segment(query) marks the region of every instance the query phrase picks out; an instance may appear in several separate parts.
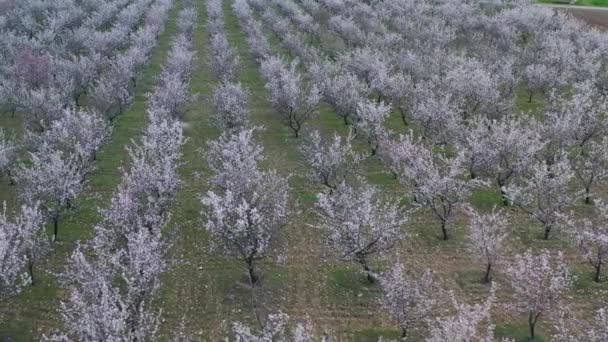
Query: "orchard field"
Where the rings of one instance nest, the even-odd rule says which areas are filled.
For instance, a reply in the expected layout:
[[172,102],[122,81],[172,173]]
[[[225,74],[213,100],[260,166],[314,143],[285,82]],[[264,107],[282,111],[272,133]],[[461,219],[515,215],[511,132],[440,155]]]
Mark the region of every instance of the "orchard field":
[[0,0],[0,204],[0,341],[457,341],[468,342],[509,341],[608,342],[608,110],[608,41],[600,15],[573,14],[523,0],[485,1],[464,0]]

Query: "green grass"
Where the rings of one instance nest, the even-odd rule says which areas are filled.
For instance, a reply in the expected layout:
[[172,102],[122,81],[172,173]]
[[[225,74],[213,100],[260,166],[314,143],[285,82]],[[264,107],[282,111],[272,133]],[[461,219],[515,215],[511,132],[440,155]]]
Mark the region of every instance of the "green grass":
[[[113,128],[111,139],[98,155],[95,170],[88,179],[90,185],[88,191],[75,201],[76,211],[68,215],[60,222],[58,242],[53,243],[52,250],[46,259],[37,268],[35,275],[39,281],[35,286],[26,289],[18,296],[5,300],[0,311],[0,340],[21,341],[34,341],[42,334],[60,327],[60,320],[56,311],[59,301],[66,295],[58,286],[54,274],[61,272],[65,263],[77,240],[85,240],[89,238],[93,225],[100,219],[96,208],[108,205],[111,194],[120,181],[120,167],[126,165],[127,155],[125,148],[132,140],[140,136],[145,125],[146,94],[152,89],[157,74],[168,50],[171,37],[176,32],[175,17],[177,8],[173,8],[165,29],[136,89],[132,106],[117,119]],[[4,193],[4,189],[0,187],[0,192]]]
[[[577,0],[573,5],[584,6],[608,7],[608,0]],[[538,0],[539,3],[556,4],[563,4],[567,5],[570,3],[566,2],[557,0]]]

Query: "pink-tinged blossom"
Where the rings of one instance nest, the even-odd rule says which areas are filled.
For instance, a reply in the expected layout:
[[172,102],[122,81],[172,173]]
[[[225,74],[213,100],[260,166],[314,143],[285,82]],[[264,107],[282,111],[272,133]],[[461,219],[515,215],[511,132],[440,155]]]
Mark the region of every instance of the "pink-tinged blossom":
[[290,323],[290,316],[279,311],[279,313],[269,314],[260,331],[257,332],[247,325],[240,322],[233,322],[231,325],[230,337],[226,337],[226,341],[243,342],[304,342],[317,341],[326,342],[326,337],[315,334],[311,323],[307,321],[304,322]]
[[104,76],[97,81],[92,87],[91,91],[90,100],[91,105],[106,117],[111,122],[126,109],[127,105],[133,100],[128,88],[128,80],[126,83],[120,78],[116,79],[113,74],[112,76]]
[[541,223],[544,229],[544,239],[548,239],[551,231],[555,228],[558,228],[560,223],[560,214],[564,213],[565,209],[576,201],[576,195],[569,192],[569,185],[573,178],[574,174],[570,167],[567,159],[564,156],[560,161],[552,165],[548,165],[543,161],[538,161],[531,167],[528,175],[524,177],[517,183],[507,187],[506,192],[509,200],[514,204],[519,207],[533,219]]
[[33,89],[37,89],[47,85],[50,81],[51,77],[51,60],[49,54],[40,53],[27,49],[23,49],[15,54],[15,63],[13,67],[14,76],[30,88]]
[[235,132],[248,128],[250,124],[250,116],[248,99],[250,94],[248,90],[244,89],[240,83],[222,82],[215,86],[210,100],[213,110],[210,118],[212,125],[219,129],[220,131]]
[[391,113],[392,107],[383,103],[385,102],[376,103],[369,101],[363,101],[358,104],[357,109],[357,121],[355,126],[357,130],[357,134],[361,134],[366,139],[371,150],[372,155],[376,155],[377,151],[381,146],[382,141],[386,140],[388,136],[388,132],[384,127],[384,123]]
[[342,137],[338,134],[334,132],[333,137],[329,138],[323,138],[318,130],[312,130],[306,138],[299,148],[311,170],[309,177],[313,182],[321,184],[331,189],[335,189],[341,184],[345,182],[351,176],[355,174],[358,166],[362,159],[360,155],[353,150],[352,144],[354,136],[350,130],[346,137]]
[[254,129],[248,129],[232,135],[228,134],[224,134],[217,139],[208,143],[207,149],[204,153],[210,168],[213,172],[210,182],[215,186],[222,189],[245,192],[259,182],[261,177],[261,173],[258,166],[264,159],[262,146],[256,144],[253,140]]
[[212,73],[217,80],[235,81],[237,77],[241,66],[240,59],[236,50],[230,46],[225,34],[218,33],[211,36],[210,42],[211,54],[209,61]]
[[275,171],[262,171],[258,163],[263,160],[262,147],[252,141],[253,128],[234,135],[222,135],[218,140],[210,142],[206,156],[211,170],[216,174],[210,179],[213,189],[200,196],[204,208],[201,214],[205,223],[205,228],[213,240],[212,247],[221,253],[237,257],[245,263],[251,284],[255,285],[259,277],[256,270],[256,262],[268,256],[274,251],[277,235],[286,222],[290,214],[288,199],[289,184],[286,177],[279,176]]
[[389,314],[391,318],[399,327],[402,331],[402,338],[405,338],[410,330],[424,324],[438,304],[437,300],[434,298],[432,274],[430,270],[425,271],[422,275],[413,275],[406,272],[404,265],[399,263],[392,267],[389,271],[380,278],[380,284],[382,288],[382,295],[380,302],[383,309]]
[[354,120],[353,116],[355,116],[358,104],[369,94],[369,89],[365,84],[359,80],[355,74],[349,72],[345,72],[341,70],[328,70],[323,66],[316,66],[317,70],[312,70],[313,75],[313,79],[317,81],[321,88],[325,101],[332,105],[337,115],[343,119],[345,124],[349,124],[349,119]]
[[397,200],[391,196],[383,194],[378,188],[369,185],[360,180],[361,184],[354,186],[343,183],[335,189],[330,189],[317,195],[316,209],[320,219],[319,227],[323,229],[328,235],[328,248],[337,253],[339,258],[355,262],[361,265],[365,272],[369,281],[374,282],[374,275],[369,265],[369,260],[372,256],[384,254],[396,246],[407,236],[401,228],[407,219]]
[[469,234],[469,250],[474,258],[484,266],[485,270],[483,280],[486,284],[491,281],[491,275],[492,267],[495,267],[501,260],[505,251],[508,225],[509,225],[508,218],[502,210],[496,210],[496,206],[490,213],[481,213],[470,207],[466,210],[470,217]]
[[567,234],[579,253],[595,270],[594,279],[598,283],[601,278],[601,272],[602,266],[608,262],[608,204],[602,201],[597,201],[594,206],[595,211],[595,215],[588,218],[576,219],[571,215],[562,215],[564,221],[562,224],[566,229]]
[[593,189],[598,185],[604,183],[608,176],[608,138],[604,137],[601,141],[592,141],[587,143],[585,147],[579,148],[574,150],[574,155],[572,158],[572,167],[576,176],[577,181],[584,190],[585,203],[590,204],[592,199]]
[[303,78],[302,74],[297,71],[298,63],[296,60],[289,65],[279,57],[272,57],[263,61],[261,65],[261,72],[266,82],[265,86],[268,92],[268,98],[270,103],[280,116],[282,122],[292,130],[296,138],[299,137],[300,131],[302,127],[317,111],[317,107],[321,97],[316,85],[308,82]]
[[455,315],[448,317],[435,319],[430,330],[430,335],[424,340],[427,342],[443,342],[447,341],[462,342],[476,341],[477,342],[490,342],[495,341],[494,336],[494,326],[490,321],[491,308],[495,300],[494,290],[493,289],[488,299],[480,304],[472,304],[458,303],[452,293],[452,301],[455,312],[456,311]]
[[32,138],[33,140],[50,146],[55,150],[59,150],[76,157],[82,164],[84,170],[90,162],[95,159],[97,153],[106,141],[110,133],[110,129],[106,121],[96,112],[82,109],[71,108],[63,111],[63,116],[54,122],[49,129],[42,134]]
[[428,148],[422,145],[420,140],[416,140],[409,135],[400,135],[397,141],[387,141],[382,157],[389,170],[403,183],[412,189],[414,201],[416,205],[430,209],[441,226],[442,236],[445,241],[449,238],[449,232],[454,216],[455,209],[463,204],[474,187],[480,184],[480,181],[468,180],[464,177],[465,172],[464,163],[465,159],[462,153],[453,158],[449,158],[441,155],[435,154]]
[[17,147],[10,137],[8,137],[4,130],[0,129],[0,175],[4,175],[11,176],[10,172],[12,165],[15,161],[17,154]]
[[44,232],[44,216],[39,210],[37,206],[31,206],[23,205],[18,213],[14,214],[12,220],[7,216],[6,203],[5,203],[0,214],[0,296],[18,293],[25,285],[34,284],[34,266],[47,250],[48,240]]
[[57,239],[59,221],[63,211],[71,206],[73,200],[86,188],[85,173],[81,168],[81,164],[75,156],[61,151],[52,149],[47,145],[43,145],[36,153],[30,153],[30,163],[21,165],[15,173],[16,182],[21,187],[20,194],[22,199],[31,204],[39,202],[42,210],[53,223],[54,227],[54,239]]
[[552,256],[546,250],[537,255],[528,250],[525,253],[516,255],[514,259],[506,270],[506,272],[509,276],[510,282],[514,292],[514,301],[511,308],[514,312],[519,313],[526,314],[528,318],[528,322],[531,338],[535,338],[535,328],[539,318],[543,315],[551,314],[551,311],[559,307],[563,297],[570,288],[572,284],[572,278],[560,252],[557,256]]

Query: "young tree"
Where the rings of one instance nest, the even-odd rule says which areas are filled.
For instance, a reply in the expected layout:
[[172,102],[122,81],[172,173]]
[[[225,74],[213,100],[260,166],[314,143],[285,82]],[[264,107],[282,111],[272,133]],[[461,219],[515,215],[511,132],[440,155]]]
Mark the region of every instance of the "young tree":
[[344,119],[344,125],[348,125],[350,118],[356,114],[357,106],[369,93],[368,87],[363,83],[358,80],[357,76],[349,72],[344,73],[340,73],[333,75],[325,75],[322,87],[323,98],[332,105],[337,115]]
[[350,47],[362,44],[365,38],[365,34],[361,30],[355,23],[352,18],[338,15],[329,18],[328,23],[328,27],[332,32],[336,32],[343,39],[346,44]]
[[243,88],[240,83],[221,82],[214,88],[213,93],[210,99],[211,104],[214,110],[211,116],[211,123],[221,131],[236,132],[247,128],[250,124],[250,113],[248,107],[248,103],[249,91]]
[[492,267],[497,265],[503,254],[507,235],[508,219],[502,210],[496,210],[496,206],[489,214],[480,214],[474,209],[468,206],[467,211],[471,219],[470,226],[470,236],[469,249],[472,255],[477,259],[483,262],[486,270],[483,279],[484,283],[489,283],[491,280],[491,273]]
[[86,172],[82,170],[76,157],[58,150],[53,150],[48,145],[44,145],[35,153],[30,153],[31,162],[20,166],[17,170],[15,176],[17,184],[22,187],[20,195],[27,203],[32,204],[39,202],[44,214],[48,216],[53,223],[53,240],[57,239],[60,218],[63,211],[70,206],[72,201],[83,191],[86,185],[85,178]]
[[36,52],[29,49],[21,49],[15,56],[15,63],[13,66],[13,70],[14,76],[26,85],[31,89],[37,89],[48,85],[51,79],[51,59],[49,54]]
[[209,167],[214,174],[210,179],[210,183],[219,189],[242,193],[246,192],[262,179],[263,174],[259,169],[259,163],[264,160],[263,151],[263,147],[253,141],[254,128],[238,132],[235,134],[224,133],[217,139],[208,143],[207,150],[203,154],[208,163]]
[[335,189],[346,181],[348,177],[354,174],[358,165],[363,158],[352,149],[352,142],[354,138],[351,130],[345,138],[334,132],[333,139],[323,139],[319,130],[313,130],[299,147],[307,163],[312,169],[309,176],[313,182],[319,183],[331,189]]
[[63,80],[62,83],[71,85],[71,93],[74,103],[79,107],[81,97],[85,94],[95,79],[99,78],[100,68],[103,62],[100,54],[94,54],[89,56],[85,55],[71,56],[67,59],[61,58],[54,62],[58,74],[57,78]]
[[455,143],[455,147],[463,154],[463,165],[467,170],[471,179],[475,179],[480,176],[490,176],[491,167],[496,167],[493,163],[497,162],[494,152],[491,148],[490,141],[492,133],[492,128],[493,122],[484,117],[476,117],[471,119],[468,125],[463,125],[459,135],[458,133]]
[[594,280],[598,283],[601,279],[601,269],[604,264],[608,262],[608,204],[598,200],[595,206],[595,215],[591,218],[585,218],[578,220],[564,216],[564,225],[566,226],[568,235],[580,254],[594,267],[595,271]]
[[584,189],[585,203],[590,204],[592,189],[608,177],[608,138],[603,138],[600,142],[592,141],[587,143],[585,147],[575,149],[573,158],[572,159],[572,166],[577,179]]
[[[251,284],[255,285],[259,279],[256,269],[256,263],[270,254],[280,228],[284,225],[288,215],[288,181],[272,172],[266,172],[261,179],[254,184],[245,193],[235,193],[230,189],[217,193],[211,191],[200,197],[204,208],[202,215],[206,220],[205,228],[214,240],[213,247],[224,254],[233,255],[243,260],[246,266]],[[240,192],[243,189],[236,189]]]
[[112,77],[116,75],[110,76],[103,76],[94,84],[89,92],[90,93],[90,97],[89,101],[94,108],[105,116],[111,122],[126,109],[126,106],[132,101],[132,97],[128,89],[130,78],[125,82],[122,76],[117,79]]
[[289,328],[289,316],[281,312],[274,314],[270,314],[267,320],[259,333],[254,332],[250,327],[240,322],[233,322],[230,334],[232,338],[226,338],[226,341],[243,342],[267,342],[271,341],[282,342],[298,342],[325,341],[325,338],[320,338],[313,333],[311,324],[308,322],[302,323],[298,323],[293,327]]
[[426,342],[442,342],[446,341],[463,342],[471,341],[488,342],[494,341],[494,327],[490,322],[490,311],[495,299],[494,289],[489,297],[484,303],[471,305],[457,302],[453,294],[452,295],[453,306],[456,312],[456,315],[446,318],[437,318],[430,332],[430,336],[425,339]]
[[543,64],[532,64],[525,67],[522,75],[522,79],[526,87],[528,94],[528,102],[532,103],[533,95],[537,93],[547,96],[552,89],[555,89],[563,83],[563,78],[561,75],[557,74],[555,70]]
[[419,83],[415,87],[415,101],[412,108],[411,119],[422,127],[422,136],[428,141],[439,144],[445,144],[451,142],[460,126],[459,123],[461,119],[458,114],[458,109],[453,100],[451,94],[441,87],[438,80],[432,80]]
[[480,61],[473,59],[456,59],[455,67],[450,70],[446,76],[446,80],[448,91],[453,96],[461,115],[464,119],[469,119],[477,115],[482,115],[488,117],[496,117],[506,106],[503,102],[503,96],[500,95],[498,82]]
[[90,162],[96,158],[96,154],[106,141],[110,133],[110,129],[107,123],[97,112],[84,109],[69,108],[65,110],[61,118],[53,122],[52,126],[42,134],[31,140],[38,140],[41,145],[47,144],[54,150],[58,150],[76,157],[82,165],[83,171]]
[[[46,250],[47,242],[44,232],[44,221],[43,216],[36,206],[31,207],[26,205],[22,206],[20,212],[14,216],[12,221],[7,217],[6,202],[0,214],[0,272],[0,296],[18,293],[22,287],[28,284],[34,285],[34,267],[37,262],[44,254]],[[23,268],[27,268],[27,273],[23,274]]]
[[283,123],[289,127],[293,132],[297,139],[303,124],[315,114],[321,97],[316,85],[308,82],[304,80],[302,74],[297,71],[298,61],[294,61],[288,66],[280,57],[271,57],[262,62],[261,67],[261,71],[266,83],[265,87],[268,91],[269,102],[279,114]]
[[273,171],[261,171],[258,164],[262,159],[262,148],[252,142],[252,129],[233,135],[223,135],[216,141],[210,142],[207,157],[211,169],[216,173],[210,182],[216,187],[200,197],[204,208],[201,214],[206,222],[205,228],[213,240],[212,248],[224,254],[238,257],[245,263],[251,285],[255,285],[259,278],[256,269],[256,263],[272,253],[278,233],[289,217],[288,198],[289,185],[286,178],[279,176]]
[[69,96],[67,97],[60,92],[66,89],[52,88],[38,88],[40,89],[26,90],[19,92],[20,111],[25,113],[25,126],[28,130],[40,133],[48,129],[54,121],[60,118],[67,105],[66,98],[69,102]]
[[[383,83],[385,84],[383,92],[387,98],[387,99],[395,109],[399,111],[403,123],[406,127],[408,124],[408,114],[412,111],[412,107],[414,102],[414,88],[412,79],[409,75],[405,75],[401,73],[395,73],[397,74],[385,77],[389,78]],[[375,88],[379,88],[376,84]]]
[[224,33],[220,33],[212,34],[210,42],[211,54],[209,63],[215,79],[228,82],[233,82],[237,79],[240,68],[240,59],[236,50],[231,47]]
[[195,6],[187,5],[188,7],[181,10],[178,16],[178,28],[179,32],[183,34],[190,40],[191,40],[194,32],[196,28],[197,16],[197,12]]
[[574,175],[565,157],[556,163],[550,166],[543,161],[538,161],[531,167],[529,176],[521,179],[520,183],[509,186],[506,190],[509,200],[526,212],[529,216],[542,224],[544,229],[544,240],[548,239],[551,231],[559,226],[560,219],[560,215],[566,208],[574,203],[576,196],[572,194],[568,191],[568,187]]
[[488,160],[488,173],[495,179],[503,197],[503,201],[505,205],[509,204],[506,189],[509,187],[513,180],[526,173],[535,160],[536,154],[544,147],[536,130],[532,129],[529,122],[510,116],[506,116],[494,122],[489,126],[489,133],[486,137],[487,139],[483,145],[487,146]]
[[454,158],[449,158],[439,155],[435,155],[431,150],[409,136],[400,135],[398,142],[388,143],[383,159],[391,171],[397,176],[400,181],[412,189],[414,201],[417,205],[431,209],[435,218],[440,222],[443,240],[449,239],[448,231],[454,214],[454,209],[462,204],[469,195],[473,187],[479,184],[479,181],[466,180],[463,176],[465,172],[464,166],[464,157],[462,153]]
[[586,338],[587,336],[589,342],[599,342],[604,341],[608,339],[608,314],[605,308],[600,308],[596,313],[594,320],[593,328],[589,329],[586,333]]
[[12,165],[16,158],[17,147],[12,141],[6,134],[4,130],[0,129],[0,175],[6,175],[10,178],[11,176],[10,172]]
[[[528,315],[528,321],[531,339],[535,337],[535,330],[536,324],[541,315],[550,314],[552,310],[560,306],[561,299],[569,288],[571,287],[572,281],[569,270],[563,260],[562,253],[558,254],[555,258],[545,251],[537,255],[533,255],[530,249],[523,254],[517,254],[512,264],[508,267],[506,271],[510,278],[510,282],[515,294],[515,302],[511,309],[517,313],[524,313]],[[555,259],[553,265],[550,259]]]
[[383,309],[386,311],[402,330],[402,338],[406,338],[409,330],[424,322],[428,319],[438,303],[434,298],[432,273],[428,270],[424,272],[421,276],[413,276],[406,273],[404,265],[400,263],[396,263],[387,274],[380,278],[383,295],[380,301]]
[[463,171],[461,158],[446,159],[442,157],[438,159],[437,163],[432,165],[432,169],[428,170],[427,178],[421,179],[414,191],[414,196],[416,200],[417,204],[431,209],[436,219],[440,222],[443,239],[447,241],[449,237],[448,231],[452,221],[455,208],[463,204],[468,197],[473,187],[477,185],[478,182],[462,179]]
[[152,108],[162,108],[171,116],[177,119],[182,118],[191,103],[192,99],[189,93],[188,82],[183,81],[179,75],[174,73],[163,73],[158,85],[157,85],[152,93],[148,95],[149,105]]
[[[79,245],[70,258],[68,268],[62,279],[70,294],[67,300],[61,303],[60,313],[66,330],[66,334],[59,334],[56,339],[65,341],[70,339],[87,340],[127,341],[142,341],[154,337],[160,325],[160,316],[151,309],[149,302],[130,302],[128,296],[124,295],[119,287],[114,284],[117,278],[127,281],[137,278],[137,274],[121,274],[118,259],[123,256],[120,250],[111,258],[105,258],[105,252],[98,251],[93,243],[93,253],[97,258],[86,257],[84,246]],[[139,311],[139,315],[133,315]]]
[[161,87],[168,82],[174,81],[174,78],[182,82],[187,84],[193,71],[194,66],[196,59],[195,53],[193,49],[191,40],[184,34],[180,34],[172,43],[171,48],[165,62],[162,67],[162,72],[159,78],[159,87]]
[[384,127],[384,121],[390,116],[391,110],[391,105],[386,105],[382,102],[376,103],[369,101],[359,102],[357,109],[357,120],[356,125],[357,133],[361,133],[366,138],[371,150],[372,155],[376,155],[378,149],[381,142],[387,138],[388,134],[387,130]]
[[608,98],[594,85],[592,79],[587,81],[575,84],[573,88],[573,94],[568,98],[561,97],[555,100],[557,103],[553,106],[558,106],[558,110],[565,113],[570,130],[571,139],[579,146],[584,147],[595,138],[604,136],[608,128],[606,120],[606,113],[608,110]]
[[382,194],[380,190],[360,180],[361,185],[353,186],[344,183],[339,185],[335,190],[318,194],[316,207],[320,220],[319,227],[325,230],[328,234],[328,243],[330,248],[338,253],[341,258],[359,263],[363,268],[370,283],[375,281],[374,274],[369,266],[369,258],[377,254],[384,254],[397,245],[406,236],[400,229],[407,219],[400,208],[396,199],[386,195]]

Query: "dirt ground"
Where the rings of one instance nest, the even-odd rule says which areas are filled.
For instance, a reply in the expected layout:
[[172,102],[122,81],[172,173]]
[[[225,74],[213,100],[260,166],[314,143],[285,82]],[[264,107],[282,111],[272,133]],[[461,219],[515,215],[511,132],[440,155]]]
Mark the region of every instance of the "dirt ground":
[[569,13],[574,17],[586,22],[590,25],[604,31],[608,31],[608,10],[598,9],[586,9],[576,7],[578,8],[561,8],[557,9]]

